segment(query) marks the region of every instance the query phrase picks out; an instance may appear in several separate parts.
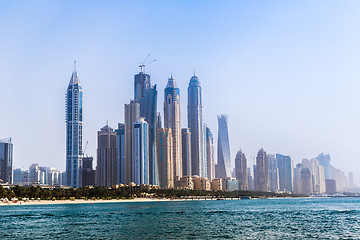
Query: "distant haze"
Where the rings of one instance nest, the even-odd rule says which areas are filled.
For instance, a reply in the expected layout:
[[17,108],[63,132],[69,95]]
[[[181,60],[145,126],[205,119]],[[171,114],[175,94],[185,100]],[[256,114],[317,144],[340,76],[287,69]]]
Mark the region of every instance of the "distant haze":
[[279,153],[291,156],[295,164],[305,158],[312,159],[322,152],[330,153],[332,165],[346,172],[353,170],[356,184],[360,182],[360,160],[356,153],[360,145],[360,46],[360,1],[123,1],[1,1],[0,16],[1,35],[0,40],[0,138],[12,137],[14,145],[14,166],[27,168],[33,163],[65,170],[65,93],[73,68],[73,61],[77,60],[77,68],[84,91],[84,144],[89,141],[86,153],[96,158],[97,132],[108,120],[111,127],[116,128],[118,122],[123,122],[124,104],[133,98],[133,76],[139,72],[138,64],[150,53],[155,62],[145,69],[150,74],[152,83],[158,85],[158,109],[163,115],[163,96],[168,77],[172,72],[181,92],[182,126],[187,128],[187,86],[195,69],[203,90],[204,120],[213,132],[217,141],[217,114],[228,114],[231,154],[233,163],[237,151],[241,148],[251,164],[261,146],[269,153]]

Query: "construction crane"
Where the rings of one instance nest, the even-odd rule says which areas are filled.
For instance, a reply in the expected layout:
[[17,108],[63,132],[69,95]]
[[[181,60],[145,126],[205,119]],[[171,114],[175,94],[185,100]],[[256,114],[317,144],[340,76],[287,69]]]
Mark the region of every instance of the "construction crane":
[[155,62],[156,61],[158,60],[156,59],[154,59],[147,62],[147,61],[149,58],[151,54],[148,54],[148,55],[142,63],[139,63],[139,66],[141,70],[142,71],[140,72],[145,74],[145,67]]
[[[83,155],[82,153],[83,157],[84,157],[88,144],[88,140],[85,145],[85,147],[83,151]],[[87,158],[87,155],[86,156]]]

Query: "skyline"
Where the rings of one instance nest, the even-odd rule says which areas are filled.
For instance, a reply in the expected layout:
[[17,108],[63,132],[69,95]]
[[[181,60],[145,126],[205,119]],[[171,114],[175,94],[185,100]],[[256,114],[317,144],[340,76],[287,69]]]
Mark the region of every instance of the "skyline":
[[[354,170],[359,165],[351,152],[358,146],[359,121],[360,117],[356,110],[360,103],[356,90],[360,87],[356,61],[348,62],[346,57],[360,56],[358,47],[349,51],[360,37],[352,38],[353,45],[343,46],[343,51],[332,57],[325,51],[336,45],[340,38],[332,39],[348,21],[338,21],[336,30],[332,35],[330,29],[322,29],[321,33],[312,32],[315,44],[303,35],[304,45],[299,42],[282,46],[271,46],[277,38],[266,31],[261,33],[269,37],[270,43],[262,42],[260,37],[248,33],[259,28],[247,29],[248,25],[240,25],[249,31],[241,36],[227,32],[226,40],[230,42],[231,34],[238,40],[245,38],[241,43],[248,43],[241,47],[234,42],[226,47],[219,37],[204,41],[206,36],[215,36],[208,32],[213,23],[219,29],[214,20],[205,25],[205,36],[197,35],[200,39],[180,44],[184,37],[170,44],[166,42],[163,50],[152,42],[162,36],[149,35],[150,42],[129,44],[131,37],[122,48],[114,43],[117,35],[106,36],[97,43],[95,39],[87,41],[82,45],[83,37],[73,44],[57,41],[45,44],[30,42],[39,48],[39,55],[28,48],[25,40],[18,40],[18,34],[25,34],[34,28],[25,28],[15,35],[7,34],[10,30],[5,22],[12,12],[8,10],[7,15],[0,18],[0,24],[9,38],[0,40],[0,45],[4,53],[4,58],[0,59],[0,83],[8,90],[3,93],[7,103],[3,110],[4,115],[11,117],[0,119],[0,138],[12,137],[14,145],[14,167],[26,167],[33,163],[65,169],[65,148],[64,93],[71,75],[73,61],[77,60],[77,68],[84,90],[84,133],[83,142],[89,141],[87,154],[96,157],[96,133],[108,120],[111,127],[116,128],[117,123],[124,122],[123,107],[132,97],[133,76],[139,72],[137,66],[150,51],[158,61],[146,69],[153,83],[159,87],[158,111],[162,113],[163,91],[172,71],[181,92],[181,127],[186,127],[186,112],[187,86],[194,67],[202,85],[204,112],[204,121],[213,132],[217,133],[217,115],[226,113],[229,117],[229,130],[232,167],[234,165],[236,152],[241,148],[247,157],[249,166],[253,165],[253,158],[262,146],[267,153],[280,153],[291,156],[295,164],[305,158],[315,158],[321,151],[330,153],[333,165],[347,172],[353,170],[358,184],[359,171]],[[59,22],[50,34],[40,31],[37,36],[52,40],[62,35],[57,28],[66,28]],[[211,10],[206,21],[218,5],[228,10],[232,7],[214,4],[205,7]],[[322,45],[319,34],[328,33],[329,41]],[[293,40],[305,31],[301,28],[300,34],[295,31],[286,36]],[[28,14],[17,20],[14,24],[35,16],[36,10],[33,16]],[[84,24],[84,20],[69,27],[73,31]],[[185,31],[183,26],[175,25],[179,36]],[[306,46],[319,47],[318,51],[304,51]],[[132,46],[129,51],[134,55],[119,53],[128,46]],[[95,32],[104,31],[110,35],[110,29],[91,28]],[[190,11],[186,16],[190,15],[194,9],[179,8],[181,12]],[[267,26],[279,21],[272,12],[272,20]],[[317,60],[322,63],[317,70],[312,64]],[[45,22],[34,19],[40,23],[40,30],[44,30]],[[257,4],[244,4],[253,11]],[[348,18],[360,8],[350,9]],[[196,25],[204,22],[197,22],[187,33],[195,31]],[[20,14],[28,4],[24,3],[20,8]],[[239,73],[240,80],[230,79]],[[107,6],[100,6],[103,11],[111,9]],[[46,17],[54,20],[51,14],[47,11]],[[207,47],[213,47],[209,58]],[[114,18],[115,9],[108,15]],[[109,47],[103,44],[108,41],[112,42]],[[189,54],[180,53],[190,48]],[[286,22],[279,26],[286,29]],[[175,14],[175,19],[179,21],[179,14]],[[20,44],[20,50],[12,49]],[[294,52],[295,58],[287,57]],[[148,4],[139,9],[144,11]],[[87,21],[91,14],[85,14]],[[44,153],[39,151],[45,145]],[[147,32],[156,28],[148,27]],[[256,51],[245,52],[249,48]],[[295,6],[289,3],[282,6]],[[109,23],[102,19],[101,24]],[[239,102],[232,103],[235,97]],[[231,3],[237,7],[242,4]],[[343,85],[337,84],[343,79]],[[10,45],[9,49],[5,48],[6,44]],[[61,47],[56,49],[58,43]],[[293,77],[289,82],[288,77]]]

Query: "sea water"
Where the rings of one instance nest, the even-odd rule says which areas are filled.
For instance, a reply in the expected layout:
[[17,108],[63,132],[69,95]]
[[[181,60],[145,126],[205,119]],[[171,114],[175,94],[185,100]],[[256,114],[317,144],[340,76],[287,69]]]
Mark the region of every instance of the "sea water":
[[213,200],[193,201],[144,202],[124,203],[97,203],[46,205],[32,205],[0,206],[0,239],[140,239],[360,239],[360,198],[295,198],[293,199],[269,199],[229,200],[217,201]]

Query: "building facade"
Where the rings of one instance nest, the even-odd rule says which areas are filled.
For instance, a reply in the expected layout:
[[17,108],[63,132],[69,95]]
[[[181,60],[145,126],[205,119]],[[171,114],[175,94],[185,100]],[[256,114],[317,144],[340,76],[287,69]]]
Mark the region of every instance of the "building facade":
[[279,190],[281,191],[292,192],[293,190],[293,176],[292,171],[293,171],[291,158],[289,156],[285,156],[280,154],[276,154],[276,158],[277,162],[279,177]]
[[82,186],[85,187],[91,186],[95,186],[95,171],[93,168],[93,157],[83,157],[82,160],[83,161],[82,168]]
[[207,176],[210,181],[212,181],[214,178],[215,180],[215,169],[214,144],[213,134],[210,129],[211,128],[206,127],[206,158],[207,172]]
[[117,184],[124,184],[126,183],[125,172],[126,168],[125,161],[125,124],[121,123],[118,123],[118,129],[116,129],[117,141]]
[[170,128],[165,129],[160,127],[157,131],[157,152],[159,169],[160,185],[159,183],[160,188],[173,188],[174,186],[174,173],[173,166],[174,168],[173,159],[173,145],[172,132]]
[[256,159],[256,164],[255,173],[256,171],[255,177],[255,181],[256,191],[266,192],[270,191],[269,178],[269,161],[266,152],[261,148],[258,153]]
[[237,153],[235,160],[235,168],[236,178],[238,181],[239,187],[238,185],[239,190],[249,190],[248,183],[248,178],[247,171],[248,173],[247,164],[247,160],[245,155],[240,149]]
[[189,128],[183,128],[182,131],[182,164],[183,176],[192,176],[192,175],[191,166],[192,168],[191,161],[191,133]]
[[78,75],[75,66],[68,87],[66,97],[66,167],[67,185],[74,188],[80,187],[82,186],[81,167],[82,147],[83,113],[83,92]]
[[116,186],[117,180],[117,156],[116,137],[117,139],[116,133],[109,125],[105,125],[98,133],[98,143],[97,156],[96,179],[96,186],[112,187]]

